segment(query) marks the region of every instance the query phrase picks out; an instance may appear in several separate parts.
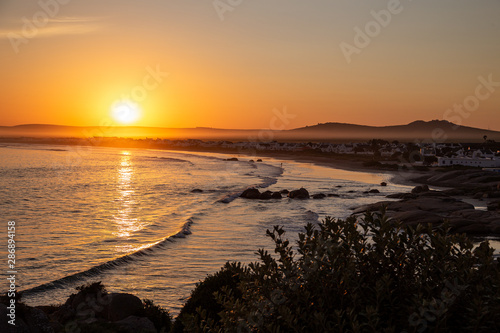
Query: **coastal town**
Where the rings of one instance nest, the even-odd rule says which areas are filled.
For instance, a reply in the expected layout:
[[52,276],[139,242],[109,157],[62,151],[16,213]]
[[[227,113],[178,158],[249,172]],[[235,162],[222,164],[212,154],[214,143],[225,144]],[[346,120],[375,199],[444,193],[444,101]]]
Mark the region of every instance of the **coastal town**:
[[38,143],[73,146],[100,146],[109,147],[187,150],[214,151],[234,153],[246,153],[251,152],[255,154],[264,153],[290,153],[297,155],[343,156],[384,162],[397,161],[418,166],[437,166],[441,167],[456,166],[487,168],[496,171],[500,171],[500,143],[490,140],[485,135],[483,142],[469,143],[404,142],[373,139],[366,142],[349,142],[339,143],[317,142],[287,142],[252,140],[248,141],[233,141],[223,140],[215,141],[195,139],[158,139],[146,138],[142,139],[111,137],[65,138],[0,138],[0,143]]

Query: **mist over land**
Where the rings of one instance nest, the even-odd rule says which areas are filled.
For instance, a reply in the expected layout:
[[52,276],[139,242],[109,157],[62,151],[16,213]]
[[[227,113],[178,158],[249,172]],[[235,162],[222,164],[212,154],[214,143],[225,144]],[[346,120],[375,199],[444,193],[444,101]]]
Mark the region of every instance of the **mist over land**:
[[32,124],[13,126],[0,126],[0,137],[30,137],[39,138],[50,137],[54,138],[61,137],[74,137],[78,138],[93,137],[120,137],[143,138],[187,139],[261,141],[319,141],[330,142],[363,141],[372,139],[397,140],[411,141],[416,140],[431,142],[482,142],[485,135],[491,140],[500,141],[500,132],[464,126],[460,126],[446,121],[434,120],[432,121],[415,121],[406,125],[386,126],[370,126],[331,122],[287,130],[256,129],[252,130],[208,128],[204,127],[190,128],[174,128],[119,126],[104,127],[94,126],[89,127],[36,124]]

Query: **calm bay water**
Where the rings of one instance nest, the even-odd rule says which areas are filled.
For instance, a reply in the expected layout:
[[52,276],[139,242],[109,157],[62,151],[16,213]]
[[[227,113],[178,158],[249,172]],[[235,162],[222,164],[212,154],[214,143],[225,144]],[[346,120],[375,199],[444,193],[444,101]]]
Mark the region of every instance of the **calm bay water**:
[[[302,163],[265,159],[263,163],[250,163],[248,157],[240,157],[240,162],[224,161],[226,155],[112,148],[82,148],[75,154],[75,147],[35,145],[12,145],[0,148],[0,207],[3,225],[10,220],[16,221],[16,261],[18,290],[26,290],[25,301],[31,305],[62,303],[80,285],[94,281],[102,281],[110,291],[128,292],[153,300],[176,314],[197,282],[208,274],[216,272],[226,261],[241,261],[246,263],[257,260],[255,253],[258,248],[272,249],[272,244],[264,232],[278,224],[284,226],[289,238],[294,239],[307,222],[316,222],[327,216],[345,218],[350,214],[349,207],[382,200],[386,194],[407,191],[409,187],[391,184],[386,187],[379,187],[380,181],[387,181],[387,175],[344,171]],[[311,193],[335,193],[340,196],[318,200],[245,200],[236,196],[249,186],[257,186],[274,191],[304,187]],[[6,257],[6,237],[0,240],[0,255]],[[380,189],[380,194],[362,194],[372,188]],[[201,189],[201,193],[191,191]]]

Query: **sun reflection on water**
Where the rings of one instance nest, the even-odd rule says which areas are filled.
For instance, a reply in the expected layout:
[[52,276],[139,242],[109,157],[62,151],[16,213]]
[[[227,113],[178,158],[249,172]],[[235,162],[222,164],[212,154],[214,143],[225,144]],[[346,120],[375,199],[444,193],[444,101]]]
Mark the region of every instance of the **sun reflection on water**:
[[[117,170],[117,196],[115,200],[116,204],[116,212],[114,215],[116,230],[113,231],[113,235],[117,237],[131,237],[136,232],[141,230],[144,226],[140,219],[134,217],[135,208],[138,206],[135,197],[135,190],[133,185],[133,181],[135,176],[135,168],[132,162],[132,157],[131,153],[127,151],[121,152],[121,158]],[[116,249],[123,253],[124,249]]]

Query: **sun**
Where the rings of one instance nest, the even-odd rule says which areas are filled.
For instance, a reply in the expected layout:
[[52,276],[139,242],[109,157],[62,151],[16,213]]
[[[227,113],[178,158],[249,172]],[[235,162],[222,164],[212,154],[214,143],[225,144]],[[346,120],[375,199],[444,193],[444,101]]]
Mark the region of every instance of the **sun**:
[[111,113],[114,120],[120,123],[125,124],[130,124],[135,122],[139,120],[141,116],[141,110],[137,104],[127,100],[123,100],[121,101],[115,102],[111,108]]

